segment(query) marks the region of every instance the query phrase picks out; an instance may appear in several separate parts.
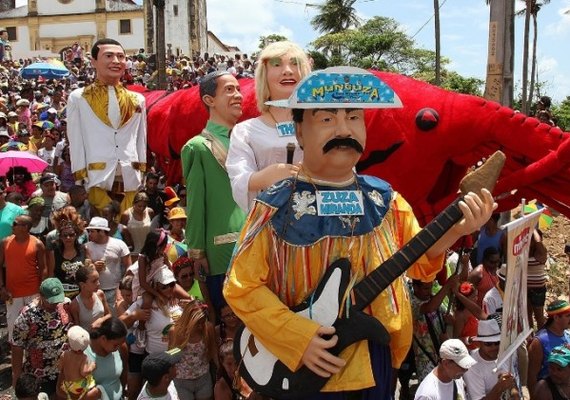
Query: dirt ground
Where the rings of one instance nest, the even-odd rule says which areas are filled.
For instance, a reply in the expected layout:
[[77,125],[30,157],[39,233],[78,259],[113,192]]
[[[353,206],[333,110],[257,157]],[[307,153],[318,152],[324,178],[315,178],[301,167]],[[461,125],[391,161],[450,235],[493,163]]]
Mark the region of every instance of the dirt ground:
[[547,248],[549,257],[547,265],[549,276],[547,304],[555,298],[563,298],[568,300],[569,294],[569,280],[568,276],[570,269],[570,265],[568,261],[568,257],[564,254],[564,249],[565,243],[570,242],[570,220],[562,215],[554,217],[552,225],[544,231],[544,242]]

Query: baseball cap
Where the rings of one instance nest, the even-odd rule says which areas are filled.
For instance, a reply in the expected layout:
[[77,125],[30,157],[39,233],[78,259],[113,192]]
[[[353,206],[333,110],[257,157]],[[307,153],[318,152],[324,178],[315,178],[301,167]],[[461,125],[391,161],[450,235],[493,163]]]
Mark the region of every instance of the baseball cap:
[[68,342],[71,349],[75,351],[82,351],[86,349],[90,343],[90,335],[85,329],[78,325],[74,325],[69,329],[67,334],[68,338]]
[[167,285],[171,283],[176,282],[176,279],[173,272],[168,268],[166,267],[161,267],[157,272],[153,280],[163,285]]
[[555,363],[559,365],[559,366],[563,368],[567,367],[570,363],[570,350],[565,346],[558,346],[553,348],[550,353],[547,360],[548,363]]
[[464,369],[469,369],[477,363],[470,355],[465,345],[461,340],[457,339],[449,339],[441,344],[439,353],[442,360],[451,360]]
[[40,288],[40,294],[45,298],[48,303],[52,304],[56,304],[64,302],[65,298],[64,290],[61,281],[57,278],[47,278],[41,283]]
[[183,353],[179,348],[174,348],[169,350],[150,354],[142,361],[141,373],[142,377],[148,381],[153,382],[159,381],[164,375],[168,373],[171,367],[175,365],[181,360]]
[[57,110],[55,108],[51,107],[46,111],[51,114],[56,114],[57,112]]
[[181,200],[180,199],[177,195],[175,190],[172,187],[168,186],[164,188],[164,193],[167,198],[164,202],[164,204],[168,207]]
[[57,184],[61,183],[60,182],[57,175],[53,173],[45,173],[40,179],[40,185],[49,182],[54,182]]
[[187,215],[182,207],[174,207],[169,211],[168,216],[168,220],[183,219],[187,219]]
[[10,117],[18,117],[18,114],[16,112],[12,111],[11,111],[10,112],[9,111],[7,115],[10,119]]
[[286,108],[301,109],[330,108],[402,108],[402,103],[395,91],[377,76],[367,70],[355,67],[338,66],[312,72],[302,79],[295,88],[289,99],[270,101],[264,102],[267,105]]
[[100,217],[94,217],[90,220],[89,225],[84,229],[91,230],[101,230],[110,231],[110,230],[107,219]]

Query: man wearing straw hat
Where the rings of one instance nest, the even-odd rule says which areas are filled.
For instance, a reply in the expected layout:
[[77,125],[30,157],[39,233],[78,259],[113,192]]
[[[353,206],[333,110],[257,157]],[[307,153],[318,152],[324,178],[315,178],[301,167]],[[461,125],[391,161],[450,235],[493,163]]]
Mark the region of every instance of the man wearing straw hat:
[[513,375],[503,370],[495,371],[497,367],[496,362],[499,352],[501,332],[499,325],[496,319],[483,320],[478,322],[478,335],[472,339],[479,347],[471,352],[471,355],[477,363],[466,372],[463,377],[467,387],[467,390],[470,400],[499,400],[503,392],[515,387],[515,383]]
[[[339,340],[331,323],[320,323],[312,306],[305,317],[288,309],[303,302],[315,289],[330,265],[341,258],[349,258],[352,283],[359,281],[414,236],[420,228],[408,203],[384,181],[374,177],[355,175],[354,168],[366,145],[365,108],[401,107],[401,103],[394,91],[372,73],[358,68],[337,67],[311,73],[299,83],[290,99],[267,104],[292,108],[298,142],[306,154],[298,175],[278,182],[258,196],[253,205],[237,245],[224,290],[227,302],[265,349],[293,372],[304,366],[317,376],[328,380],[317,397],[307,394],[307,398],[345,398],[343,392],[356,392],[356,398],[391,399],[392,368],[399,368],[411,345],[412,321],[409,299],[403,280],[399,277],[367,306],[365,311],[383,324],[390,336],[389,346],[378,342],[359,341],[349,346],[338,357],[329,351]],[[483,198],[470,193],[460,205],[465,217],[448,232],[407,270],[411,278],[429,282],[442,267],[445,250],[460,237],[478,229],[490,216],[495,205],[489,192],[485,190]],[[263,354],[259,346],[247,345],[248,356],[256,360],[254,354]],[[260,372],[263,376],[257,381],[261,393],[265,372],[258,369],[250,375]],[[288,390],[288,382],[282,381],[281,389]]]

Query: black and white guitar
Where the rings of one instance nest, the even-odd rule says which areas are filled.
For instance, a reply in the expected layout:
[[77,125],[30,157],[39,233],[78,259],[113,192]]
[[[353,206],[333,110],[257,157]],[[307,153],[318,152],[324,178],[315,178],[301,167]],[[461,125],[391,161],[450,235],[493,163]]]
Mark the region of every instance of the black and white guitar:
[[[350,261],[344,258],[336,261],[329,266],[314,292],[302,303],[290,309],[299,315],[317,322],[323,326],[334,326],[338,337],[337,345],[329,350],[332,354],[337,355],[350,345],[362,340],[369,340],[388,345],[390,336],[379,320],[361,311],[386,288],[401,275],[416,261],[463,216],[458,204],[462,195],[429,223],[403,247],[353,287],[352,291],[354,300],[348,317],[339,315],[342,300],[351,277]],[[276,399],[292,399],[309,395],[318,392],[326,383],[328,378],[320,377],[304,366],[295,371],[291,371],[258,340],[252,334],[246,326],[236,333],[234,344],[234,355],[240,367],[240,374],[255,391]],[[505,155],[498,151],[489,158],[483,166],[465,176],[460,184],[461,193],[475,192],[479,193],[482,188],[493,189],[505,160]]]

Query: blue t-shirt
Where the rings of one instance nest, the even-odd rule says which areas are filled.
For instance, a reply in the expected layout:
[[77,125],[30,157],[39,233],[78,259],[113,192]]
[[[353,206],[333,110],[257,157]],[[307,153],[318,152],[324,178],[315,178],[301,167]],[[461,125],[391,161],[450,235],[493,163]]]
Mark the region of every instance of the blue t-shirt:
[[17,216],[26,214],[25,210],[19,206],[11,202],[7,202],[5,206],[0,211],[0,239],[6,238],[12,234],[13,223]]
[[93,371],[93,376],[96,384],[103,387],[109,399],[110,400],[122,400],[123,388],[120,379],[123,368],[121,356],[118,350],[109,354],[105,357],[99,356],[89,346],[84,350],[84,354],[92,361],[96,363],[97,368]]

